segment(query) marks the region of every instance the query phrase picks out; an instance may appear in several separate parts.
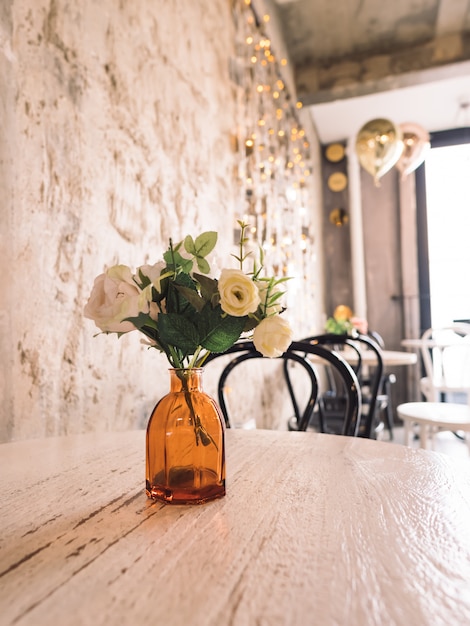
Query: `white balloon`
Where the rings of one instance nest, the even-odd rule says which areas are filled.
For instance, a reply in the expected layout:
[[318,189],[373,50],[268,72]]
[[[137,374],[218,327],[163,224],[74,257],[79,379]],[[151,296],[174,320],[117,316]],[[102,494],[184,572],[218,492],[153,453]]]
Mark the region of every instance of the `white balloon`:
[[414,123],[404,123],[399,125],[402,135],[404,147],[402,154],[396,164],[397,169],[401,172],[403,180],[410,173],[417,169],[425,159],[427,153],[430,148],[430,137],[428,132],[422,127]]

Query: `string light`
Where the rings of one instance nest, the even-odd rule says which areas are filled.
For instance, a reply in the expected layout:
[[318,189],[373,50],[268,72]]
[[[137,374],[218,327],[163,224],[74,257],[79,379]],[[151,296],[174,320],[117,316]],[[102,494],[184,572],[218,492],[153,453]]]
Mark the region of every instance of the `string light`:
[[310,270],[305,265],[309,258],[307,252],[311,245],[307,212],[305,208],[307,197],[306,181],[310,174],[309,142],[297,116],[303,104],[290,94],[280,70],[289,64],[285,57],[277,59],[270,38],[264,29],[271,19],[267,13],[258,18],[251,7],[251,0],[233,0],[237,40],[243,44],[237,48],[238,75],[240,79],[237,83],[238,95],[238,169],[240,184],[246,196],[238,214],[244,214],[265,251],[265,265],[275,273],[293,271],[300,276],[308,276]]

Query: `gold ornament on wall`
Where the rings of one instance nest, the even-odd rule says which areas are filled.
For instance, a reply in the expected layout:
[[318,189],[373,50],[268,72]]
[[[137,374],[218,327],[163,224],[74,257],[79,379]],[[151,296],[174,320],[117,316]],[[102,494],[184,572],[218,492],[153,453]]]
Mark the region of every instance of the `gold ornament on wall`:
[[325,157],[329,162],[336,163],[340,162],[344,158],[345,154],[345,148],[342,144],[338,143],[334,143],[329,145],[326,149],[325,153]]
[[330,213],[329,217],[329,221],[335,226],[340,227],[346,225],[349,221],[349,216],[346,210],[339,208],[334,208]]
[[342,172],[334,172],[328,177],[327,182],[328,187],[331,191],[338,192],[342,191],[346,188],[347,184],[347,176]]

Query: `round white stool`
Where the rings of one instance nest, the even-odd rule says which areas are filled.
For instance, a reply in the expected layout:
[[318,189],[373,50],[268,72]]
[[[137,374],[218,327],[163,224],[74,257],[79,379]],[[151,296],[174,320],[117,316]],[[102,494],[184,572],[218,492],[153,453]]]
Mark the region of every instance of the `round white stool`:
[[[450,403],[442,402],[412,402],[402,404],[397,406],[397,415],[403,420],[405,433],[405,445],[411,446],[414,426],[419,426],[420,447],[428,449],[430,440],[435,433],[439,431],[463,431],[470,432],[470,406],[463,404]],[[467,437],[466,441],[470,451],[470,439]]]

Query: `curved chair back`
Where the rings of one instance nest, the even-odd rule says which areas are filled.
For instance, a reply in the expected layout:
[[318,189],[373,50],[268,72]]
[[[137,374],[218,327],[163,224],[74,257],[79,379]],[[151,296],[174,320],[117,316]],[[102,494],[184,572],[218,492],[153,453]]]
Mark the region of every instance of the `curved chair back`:
[[[291,377],[285,377],[295,416],[294,424],[291,430],[306,431],[314,412],[318,394],[318,382],[316,372],[312,362],[305,356],[308,354],[313,355],[327,362],[338,374],[344,382],[346,397],[344,419],[341,430],[341,434],[352,436],[357,436],[359,429],[359,423],[361,408],[361,400],[358,381],[351,367],[340,357],[329,349],[319,345],[310,345],[299,342],[292,342],[288,349],[278,358],[283,360],[284,364],[288,362],[299,364],[308,375],[309,387],[302,410],[294,392]],[[218,380],[218,401],[226,422],[227,427],[231,427],[230,419],[227,406],[225,391],[228,376],[239,364],[250,359],[267,359],[258,352],[251,341],[243,341],[237,343],[224,353],[219,354],[211,353],[206,361],[206,365],[218,357],[237,354],[223,369]]]
[[[374,436],[376,421],[376,415],[378,411],[377,400],[381,387],[383,375],[383,362],[381,354],[381,349],[375,340],[368,336],[360,334],[354,336],[326,333],[305,338],[300,341],[305,345],[326,346],[330,350],[338,350],[341,357],[349,362],[359,382],[362,398],[364,402],[365,417],[360,426],[359,436],[369,438]],[[372,360],[368,359],[367,364],[364,363],[363,349],[367,349],[372,356]],[[367,377],[364,374],[367,365]],[[342,348],[348,347],[347,351]]]

